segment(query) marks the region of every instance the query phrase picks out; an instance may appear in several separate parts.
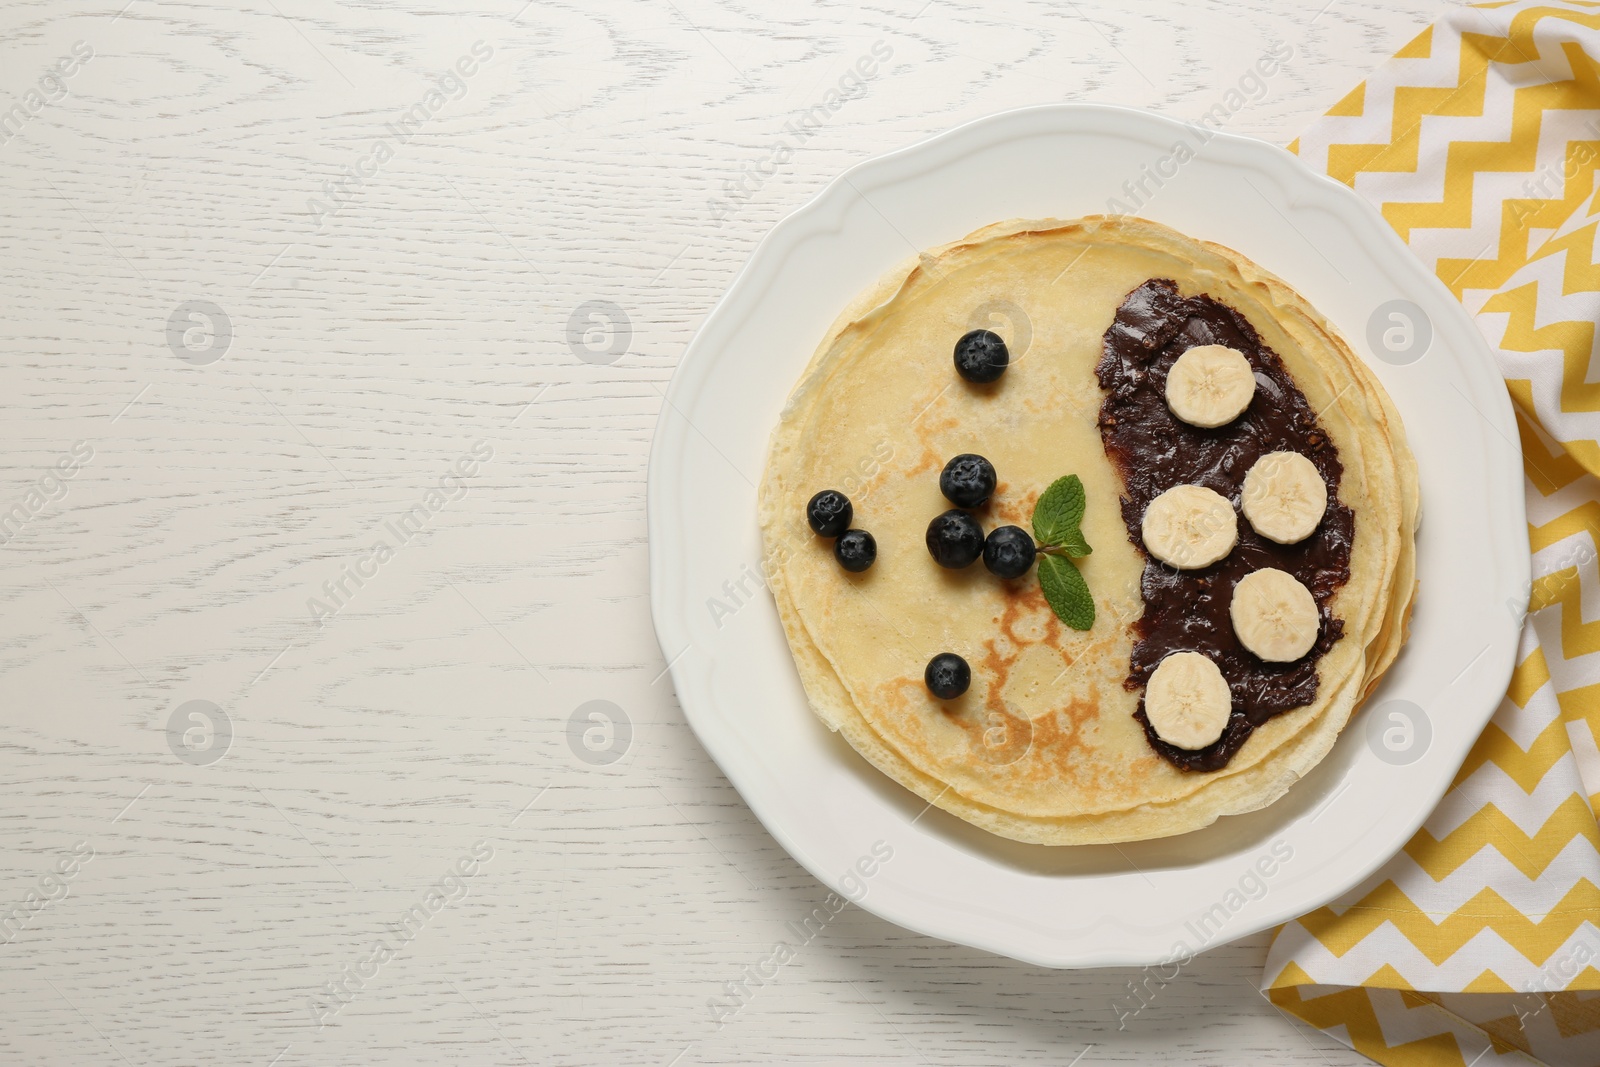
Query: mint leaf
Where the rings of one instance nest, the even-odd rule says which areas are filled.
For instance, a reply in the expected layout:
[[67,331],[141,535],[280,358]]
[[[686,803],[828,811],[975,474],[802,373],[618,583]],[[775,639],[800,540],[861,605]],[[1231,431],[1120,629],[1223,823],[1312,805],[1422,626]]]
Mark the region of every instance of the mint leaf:
[[1084,538],[1080,528],[1074,527],[1069,531],[1068,536],[1060,542],[1060,546],[1067,556],[1079,558],[1092,554],[1092,549]]
[[1061,621],[1073,629],[1083,631],[1091,629],[1095,619],[1095,606],[1087,584],[1072,559],[1052,554],[1041,554],[1038,558],[1038,570],[1041,587],[1048,603]]
[[1075,554],[1087,554],[1088,548],[1079,531],[1086,505],[1086,495],[1080,478],[1076,475],[1068,475],[1056,480],[1041,494],[1034,508],[1032,520],[1036,539],[1044,545],[1064,545],[1075,535],[1078,543],[1083,544],[1084,552]]

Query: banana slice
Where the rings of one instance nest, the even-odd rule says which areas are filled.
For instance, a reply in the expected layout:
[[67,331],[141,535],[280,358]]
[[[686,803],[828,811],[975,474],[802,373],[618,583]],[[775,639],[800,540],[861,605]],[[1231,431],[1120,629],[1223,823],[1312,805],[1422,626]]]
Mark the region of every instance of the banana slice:
[[1234,509],[1228,500],[1211,489],[1195,485],[1178,485],[1159,495],[1148,506],[1142,520],[1141,531],[1143,542],[1153,557],[1180,569],[1196,569],[1205,567],[1225,557],[1237,543],[1237,524]]
[[1320,617],[1311,592],[1292,575],[1274,568],[1263,568],[1248,574],[1236,584],[1230,606],[1230,616],[1236,635],[1244,647],[1261,659],[1270,662],[1289,662],[1304,656],[1314,644],[1319,633]]
[[1249,361],[1237,350],[1221,345],[1204,345],[1188,349],[1175,361],[1167,376],[1165,397],[1171,411],[1180,420],[1199,427],[1211,428],[1223,425],[1235,419],[1248,407],[1257,386]]
[[1216,663],[1202,654],[1187,651],[1173,653],[1164,658],[1152,674],[1146,687],[1144,709],[1151,726],[1161,739],[1179,748],[1195,751],[1213,744],[1221,735],[1230,717],[1232,704],[1229,687]]
[[1263,455],[1254,463],[1244,479],[1241,500],[1242,510],[1257,533],[1279,544],[1294,544],[1310,536],[1323,519],[1327,505],[1327,485],[1313,463],[1301,453],[1281,451]]

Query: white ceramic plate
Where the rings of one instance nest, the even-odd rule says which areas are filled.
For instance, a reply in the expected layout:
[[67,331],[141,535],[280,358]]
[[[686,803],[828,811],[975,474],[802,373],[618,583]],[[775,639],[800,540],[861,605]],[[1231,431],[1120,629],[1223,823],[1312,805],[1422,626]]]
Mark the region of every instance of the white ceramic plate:
[[[1180,166],[1173,146],[1201,142],[1194,127],[1131,109],[1067,104],[1003,113],[852,168],[769,234],[690,344],[672,381],[655,436],[647,489],[654,624],[686,714],[698,737],[773,836],[816,877],[883,918],[913,930],[1051,967],[1151,964],[1242,936],[1313,910],[1358,884],[1406,842],[1436,804],[1503,695],[1512,667],[1530,570],[1517,436],[1507,395],[1485,344],[1465,312],[1366,203],[1274,145],[1220,133]],[[1233,248],[1288,281],[1334,323],[1378,373],[1401,411],[1420,469],[1424,520],[1418,546],[1421,588],[1407,650],[1325,761],[1276,804],[1181,837],[1113,846],[1047,848],[1003,841],[926,805],[873,769],[811,715],[771,599],[761,585],[756,499],[769,433],[794,382],[837,313],[864,287],[911,253],[948,242],[996,220],[1096,214],[1142,179],[1151,195],[1138,214]],[[1422,356],[1402,365],[1373,351],[1373,344],[1405,345],[1406,321],[1387,318],[1393,300],[1420,310],[1433,337]],[[1397,333],[1368,343],[1373,316]]]

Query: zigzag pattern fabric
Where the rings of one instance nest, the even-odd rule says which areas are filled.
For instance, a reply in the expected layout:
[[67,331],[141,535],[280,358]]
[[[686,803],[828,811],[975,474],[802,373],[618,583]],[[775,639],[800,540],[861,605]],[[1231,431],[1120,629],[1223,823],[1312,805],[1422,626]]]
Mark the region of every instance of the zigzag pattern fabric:
[[1600,321],[1600,194],[1600,3],[1522,1],[1454,8],[1318,120],[1291,147],[1309,165],[1348,185],[1371,202],[1464,305],[1496,352],[1516,410],[1523,452],[1535,581],[1511,689],[1440,805],[1404,850],[1367,882],[1338,901],[1279,929],[1262,980],[1274,1004],[1379,1062],[1393,1065],[1600,1064],[1600,748],[1600,359],[1595,328]]

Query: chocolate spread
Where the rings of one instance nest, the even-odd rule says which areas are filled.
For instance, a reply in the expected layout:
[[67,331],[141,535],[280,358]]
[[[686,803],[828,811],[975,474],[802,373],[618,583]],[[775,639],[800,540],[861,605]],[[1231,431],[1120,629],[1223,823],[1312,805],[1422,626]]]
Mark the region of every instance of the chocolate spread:
[[[1207,296],[1182,297],[1172,281],[1151,278],[1127,295],[1105,335],[1097,376],[1105,395],[1098,418],[1103,444],[1125,485],[1120,507],[1130,539],[1146,559],[1141,585],[1144,613],[1135,626],[1127,689],[1141,690],[1164,657],[1176,651],[1198,651],[1216,662],[1231,689],[1233,711],[1220,739],[1202,750],[1185,750],[1162,741],[1147,722],[1142,695],[1136,714],[1152,747],[1173,765],[1185,770],[1214,771],[1226,766],[1254,730],[1276,714],[1312,703],[1318,689],[1317,662],[1342,635],[1343,623],[1329,612],[1331,597],[1348,580],[1355,514],[1336,498],[1343,469],[1336,449],[1280,359],[1237,311]],[[1303,658],[1289,663],[1266,663],[1245,649],[1236,638],[1228,612],[1233,588],[1248,573],[1268,566],[1292,574],[1310,590],[1322,617],[1317,641]],[[1201,570],[1178,570],[1151,558],[1142,543],[1141,522],[1148,504],[1161,493],[1181,483],[1209,487],[1235,504],[1239,543],[1224,559]],[[1317,531],[1297,545],[1280,545],[1257,534],[1238,510],[1244,477],[1259,456],[1276,451],[1297,451],[1311,460],[1330,487],[1327,511]],[[1225,345],[1243,353],[1253,370],[1258,389],[1245,412],[1235,420],[1212,430],[1189,425],[1172,415],[1164,398],[1168,370],[1187,348],[1211,344]]]

